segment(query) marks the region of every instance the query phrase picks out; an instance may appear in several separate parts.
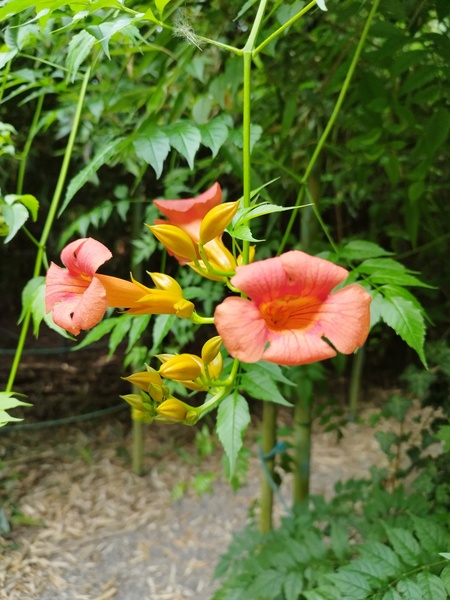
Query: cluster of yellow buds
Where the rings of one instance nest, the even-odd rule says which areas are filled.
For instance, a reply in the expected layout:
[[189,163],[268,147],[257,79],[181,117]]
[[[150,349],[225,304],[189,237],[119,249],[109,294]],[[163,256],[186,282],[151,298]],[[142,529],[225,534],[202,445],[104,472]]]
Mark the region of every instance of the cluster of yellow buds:
[[167,354],[156,355],[162,363],[158,371],[148,366],[146,371],[136,373],[123,378],[142,390],[141,394],[128,394],[121,397],[132,406],[134,419],[140,421],[149,423],[155,421],[170,423],[180,422],[185,424],[192,425],[196,423],[201,413],[201,407],[193,407],[171,395],[169,386],[165,384],[163,379],[176,381],[188,389],[195,391],[208,391],[215,388],[221,383],[217,381],[222,372],[223,361],[220,349],[222,342],[220,336],[214,336],[203,345],[201,356],[186,353],[177,355]]
[[154,202],[159,209],[169,220],[156,220],[154,225],[148,227],[159,241],[164,245],[169,254],[173,256],[182,264],[186,264],[205,278],[216,280],[224,280],[235,273],[237,263],[232,253],[227,249],[222,240],[223,233],[238,211],[240,201],[221,203],[222,193],[218,183],[196,198],[175,201],[171,200],[158,200]]

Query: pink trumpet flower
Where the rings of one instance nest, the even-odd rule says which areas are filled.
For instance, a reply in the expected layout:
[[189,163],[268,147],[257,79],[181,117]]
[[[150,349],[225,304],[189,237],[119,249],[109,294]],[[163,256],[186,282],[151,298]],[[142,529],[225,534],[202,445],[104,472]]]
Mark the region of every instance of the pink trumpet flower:
[[280,256],[237,267],[236,273],[230,283],[249,297],[228,297],[215,309],[215,325],[230,355],[246,363],[251,363],[263,360],[283,365],[294,365],[307,364],[336,356],[336,350],[345,354],[350,354],[363,345],[369,333],[371,297],[365,289],[356,283],[333,292],[334,288],[348,277],[347,270],[328,261],[297,251],[290,251]]
[[175,314],[181,318],[190,318],[195,306],[183,298],[182,289],[175,280],[162,274],[149,273],[157,289],[150,289],[136,281],[129,281],[105,275],[97,274],[97,269],[112,256],[111,252],[101,243],[91,238],[84,238],[75,241],[66,246],[61,253],[61,260],[66,268],[62,268],[51,262],[46,279],[46,311],[51,312],[55,323],[70,333],[77,335],[83,330],[89,329],[99,323],[108,307],[117,308],[127,308],[130,314]]

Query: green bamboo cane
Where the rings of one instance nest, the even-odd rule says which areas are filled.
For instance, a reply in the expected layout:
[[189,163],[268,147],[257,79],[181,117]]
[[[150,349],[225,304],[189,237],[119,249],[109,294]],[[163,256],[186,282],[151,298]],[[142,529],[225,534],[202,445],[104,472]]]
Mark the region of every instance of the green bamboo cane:
[[[40,276],[45,256],[45,247],[54,221],[57,213],[67,175],[70,162],[81,118],[81,114],[91,70],[88,68],[85,73],[79,95],[73,123],[63,159],[60,172],[41,236],[39,242],[33,272],[33,278]],[[16,350],[6,386],[6,391],[12,390],[20,363],[31,319],[31,305],[26,312],[23,321]]]

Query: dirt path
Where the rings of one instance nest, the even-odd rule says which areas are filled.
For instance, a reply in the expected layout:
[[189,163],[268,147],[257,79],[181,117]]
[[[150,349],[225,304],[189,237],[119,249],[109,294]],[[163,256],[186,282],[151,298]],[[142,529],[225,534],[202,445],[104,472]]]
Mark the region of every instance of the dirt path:
[[[155,426],[145,429],[145,462],[148,472],[144,477],[136,477],[130,471],[128,456],[131,440],[123,418],[110,417],[87,425],[60,428],[5,436],[3,477],[9,488],[8,496],[22,517],[37,524],[33,526],[15,526],[0,547],[3,556],[0,565],[0,600],[169,600],[210,599],[215,588],[211,577],[219,558],[226,550],[234,532],[240,530],[248,519],[249,510],[258,498],[259,463],[256,457],[255,430],[247,438],[253,451],[246,485],[235,494],[223,479],[220,448],[205,459],[199,460],[191,429]],[[345,427],[345,438],[337,445],[335,434],[317,433],[314,439],[312,492],[330,494],[337,479],[365,475],[370,465],[383,460],[377,443],[364,427],[350,424]],[[199,474],[214,480],[212,492],[198,496],[192,488]],[[183,498],[173,501],[173,493],[184,482],[186,489]],[[289,481],[282,489],[289,504]],[[278,504],[276,512],[279,517],[283,510]]]

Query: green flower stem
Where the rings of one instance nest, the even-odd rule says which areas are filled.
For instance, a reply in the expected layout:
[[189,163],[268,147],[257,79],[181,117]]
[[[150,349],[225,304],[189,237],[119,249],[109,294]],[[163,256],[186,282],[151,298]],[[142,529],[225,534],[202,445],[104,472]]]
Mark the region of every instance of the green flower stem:
[[285,23],[278,29],[264,40],[253,52],[253,56],[255,56],[261,52],[264,48],[268,44],[300,18],[316,5],[316,0],[313,0],[290,19]]
[[[261,476],[260,491],[260,502],[259,531],[263,534],[269,532],[272,528],[272,523],[274,494],[269,477],[263,472]],[[263,456],[269,454],[273,449],[276,443],[277,413],[277,409],[275,404],[271,402],[263,402],[262,426],[262,452]],[[272,458],[266,461],[266,465],[268,473],[273,481],[274,469],[274,459]]]
[[[140,421],[132,419],[132,469],[135,474],[139,476],[143,474],[144,435],[144,424]],[[134,241],[140,238],[143,225],[143,209],[142,202],[134,202],[132,205],[131,236],[131,240]],[[136,248],[134,245],[133,254],[131,258],[131,262],[137,279],[142,280],[144,270],[141,262],[135,266],[134,258],[137,252]],[[134,193],[145,172],[145,167],[138,175],[135,180],[132,191]],[[134,362],[132,366],[133,371],[141,368],[141,365]],[[137,386],[132,386],[133,393],[139,393]]]
[[201,419],[202,417],[213,409],[217,407],[224,398],[228,395],[230,391],[230,387],[226,387],[220,390],[202,405],[196,409],[192,409],[197,413],[197,421]]
[[214,317],[203,317],[199,315],[195,312],[193,312],[190,318],[191,321],[195,324],[199,325],[210,324],[214,324]]
[[[310,175],[322,150],[325,143],[341,109],[357,64],[363,48],[371,25],[380,1],[381,0],[374,0],[372,7],[368,16],[361,35],[349,68],[332,113],[312,155],[302,178],[302,186],[297,197],[296,206],[300,205],[302,201],[304,192]],[[291,216],[280,246],[280,253],[286,245],[297,213],[293,212]],[[314,212],[324,231],[328,231],[320,215],[317,205],[314,204]]]
[[16,189],[16,193],[20,196],[23,192],[23,183],[27,161],[32,142],[37,132],[37,126],[40,117],[45,96],[44,94],[38,97],[38,98],[34,115],[28,134],[21,157],[18,173],[18,177]]
[[311,409],[312,405],[311,398],[305,398],[297,397],[295,401],[294,414],[294,435],[293,443],[295,451],[295,468],[293,480],[293,497],[294,503],[305,503],[309,497],[310,477],[311,439]]
[[351,421],[355,421],[358,411],[358,402],[360,394],[365,350],[363,346],[352,358],[352,365],[349,389],[349,417]]
[[[40,239],[33,272],[33,278],[38,277],[40,274],[44,260],[45,248],[52,226],[56,216],[68,170],[81,117],[82,108],[85,97],[90,74],[90,68],[88,68],[83,79],[73,123],[71,131],[66,148],[58,180]],[[6,386],[6,391],[12,391],[13,386],[17,373],[24,347],[31,318],[31,306],[26,312],[22,322],[22,326],[15,354]]]

